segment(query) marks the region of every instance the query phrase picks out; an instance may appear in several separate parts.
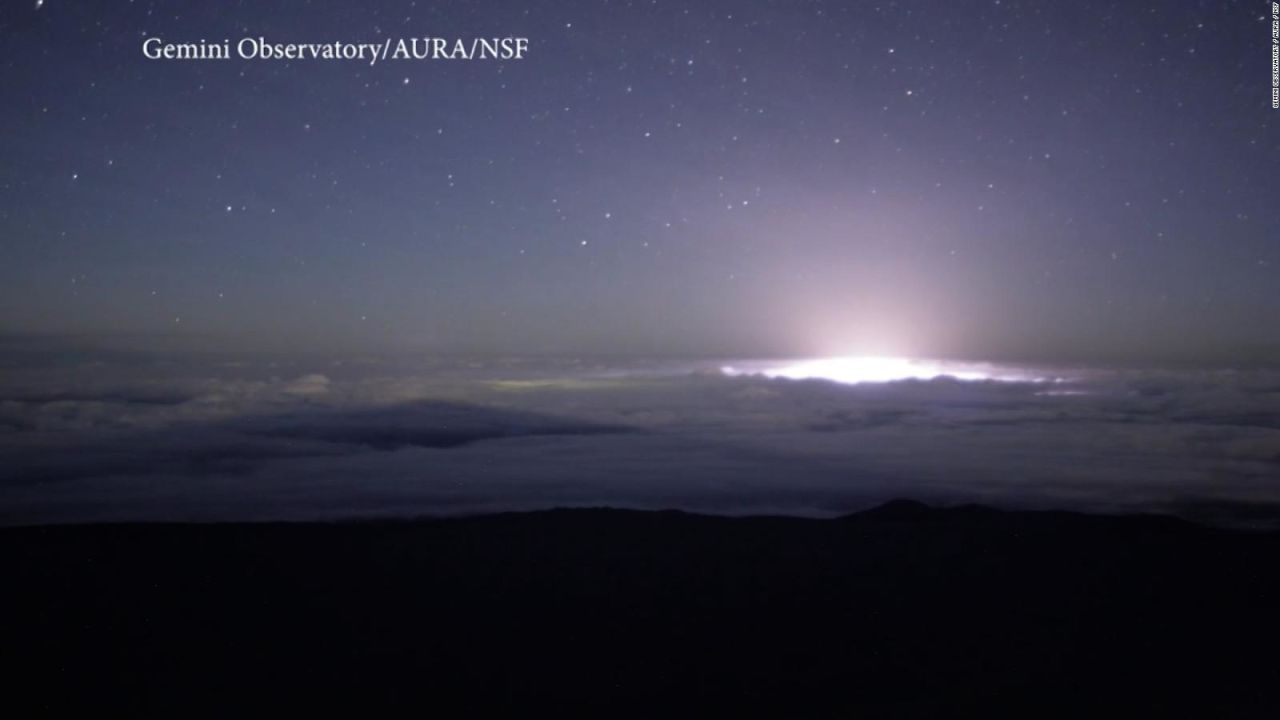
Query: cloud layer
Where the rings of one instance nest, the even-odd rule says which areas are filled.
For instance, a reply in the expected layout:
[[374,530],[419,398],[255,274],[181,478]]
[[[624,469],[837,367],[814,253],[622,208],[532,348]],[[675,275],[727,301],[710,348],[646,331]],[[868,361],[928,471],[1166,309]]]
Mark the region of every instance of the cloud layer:
[[1027,507],[1115,511],[1173,511],[1214,520],[1268,524],[1280,517],[1280,372],[1072,371],[1063,382],[974,382],[945,378],[859,385],[720,374],[716,364],[384,360],[367,359],[179,361],[149,364],[95,361],[56,368],[12,367],[0,385],[0,522],[12,524],[133,519],[287,519],[456,513],[572,505],[678,508],[729,513],[839,514],[895,497]]

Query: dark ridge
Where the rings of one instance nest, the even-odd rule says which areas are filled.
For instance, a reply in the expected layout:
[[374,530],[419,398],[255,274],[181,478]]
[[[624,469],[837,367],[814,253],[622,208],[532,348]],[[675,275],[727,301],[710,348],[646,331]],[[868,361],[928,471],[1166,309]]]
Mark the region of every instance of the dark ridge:
[[921,502],[907,499],[895,499],[874,508],[845,516],[846,519],[914,520],[923,519],[931,516],[934,512],[933,508]]
[[678,714],[875,717],[991,716],[1273,717],[1280,708],[1280,615],[1280,534],[1212,529],[1163,518],[1001,511],[973,506],[947,509],[897,501],[837,520],[583,509],[413,521],[245,524],[134,524],[1,528],[0,661],[7,669],[0,709],[13,718],[86,712],[140,716],[231,715],[250,707],[371,714],[420,712],[521,714],[540,711],[642,716]]

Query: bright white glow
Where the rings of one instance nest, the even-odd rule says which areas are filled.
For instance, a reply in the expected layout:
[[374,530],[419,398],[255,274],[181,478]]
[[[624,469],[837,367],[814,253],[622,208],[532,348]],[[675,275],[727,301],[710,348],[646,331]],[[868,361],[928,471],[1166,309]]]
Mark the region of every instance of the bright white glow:
[[971,381],[989,380],[1019,382],[1039,382],[1047,379],[1017,369],[981,364],[951,363],[942,361],[888,357],[838,357],[803,361],[778,367],[767,367],[753,371],[723,366],[722,371],[729,375],[759,374],[770,378],[803,379],[821,379],[847,384],[888,382],[911,379],[926,380],[942,377]]
[[[769,377],[779,377],[791,379],[825,379],[843,383],[880,382],[907,379],[931,379],[944,374],[940,369],[931,363],[923,363],[904,358],[882,357],[843,357],[812,360],[772,370],[766,370],[763,374]],[[981,379],[979,376],[965,379]]]

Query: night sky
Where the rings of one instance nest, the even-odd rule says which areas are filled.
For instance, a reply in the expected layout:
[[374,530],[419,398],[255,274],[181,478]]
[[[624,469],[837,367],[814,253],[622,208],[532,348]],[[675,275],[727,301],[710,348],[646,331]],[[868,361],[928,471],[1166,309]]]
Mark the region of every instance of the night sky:
[[[269,350],[402,350],[514,354],[765,355],[892,354],[996,359],[1250,362],[1280,357],[1280,206],[1275,179],[1280,133],[1270,101],[1270,3],[1261,2],[675,2],[75,2],[8,2],[0,14],[0,326],[7,335],[87,338],[136,346]],[[179,43],[260,37],[272,42],[382,42],[387,38],[528,37],[530,50],[522,60],[324,61],[149,61],[141,51],[148,36]]]

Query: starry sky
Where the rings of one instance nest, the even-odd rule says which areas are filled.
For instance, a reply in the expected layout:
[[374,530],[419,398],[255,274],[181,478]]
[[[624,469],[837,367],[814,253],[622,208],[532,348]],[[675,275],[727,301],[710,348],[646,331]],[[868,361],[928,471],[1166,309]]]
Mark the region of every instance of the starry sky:
[[[1269,2],[807,1],[465,2],[78,2],[6,3],[0,15],[0,331],[10,337],[84,338],[147,347],[671,356],[889,354],[988,359],[1246,362],[1280,360],[1279,112],[1270,108]],[[523,60],[325,61],[154,61],[142,55],[144,40],[235,42],[248,35],[276,42],[380,42],[389,37],[528,37]]]

